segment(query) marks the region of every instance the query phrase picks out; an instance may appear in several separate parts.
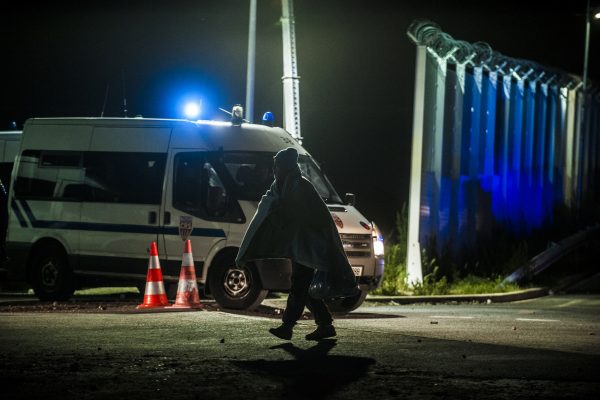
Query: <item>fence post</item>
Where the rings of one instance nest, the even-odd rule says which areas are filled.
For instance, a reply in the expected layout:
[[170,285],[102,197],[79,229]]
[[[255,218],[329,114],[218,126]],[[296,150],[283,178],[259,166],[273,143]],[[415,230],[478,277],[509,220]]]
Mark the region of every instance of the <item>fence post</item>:
[[421,253],[419,239],[419,230],[421,199],[421,186],[422,166],[424,115],[426,72],[426,63],[427,51],[426,46],[418,45],[416,49],[415,84],[411,162],[411,172],[409,198],[409,208],[407,260],[407,280],[409,285],[413,285],[418,283],[422,283],[422,276]]

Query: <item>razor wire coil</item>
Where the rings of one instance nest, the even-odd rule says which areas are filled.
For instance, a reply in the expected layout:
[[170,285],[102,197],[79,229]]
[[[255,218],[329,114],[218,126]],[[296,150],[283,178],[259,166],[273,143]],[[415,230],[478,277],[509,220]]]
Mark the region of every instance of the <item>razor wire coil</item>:
[[424,19],[416,19],[408,26],[407,35],[415,44],[425,46],[439,58],[451,63],[460,64],[468,64],[475,67],[480,67],[505,75],[511,75],[519,80],[526,76],[528,80],[538,81],[543,84],[555,84],[562,87],[570,85],[576,87],[583,81],[580,77],[567,73],[557,68],[545,66],[530,60],[510,57],[494,50],[488,43],[479,41],[474,43],[456,39],[442,30],[440,26],[434,22]]

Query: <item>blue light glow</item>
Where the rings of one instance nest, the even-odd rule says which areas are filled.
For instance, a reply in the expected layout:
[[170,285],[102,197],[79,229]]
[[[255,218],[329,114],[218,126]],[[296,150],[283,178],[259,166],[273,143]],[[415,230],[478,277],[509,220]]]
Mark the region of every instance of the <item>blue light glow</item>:
[[189,102],[185,105],[184,109],[184,113],[185,115],[188,119],[195,119],[199,116],[201,111],[200,106],[198,103],[194,102]]

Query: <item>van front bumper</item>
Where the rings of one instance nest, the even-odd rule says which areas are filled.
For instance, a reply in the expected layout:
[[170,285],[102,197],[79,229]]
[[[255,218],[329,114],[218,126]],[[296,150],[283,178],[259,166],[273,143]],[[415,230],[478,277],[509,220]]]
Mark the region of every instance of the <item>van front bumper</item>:
[[[289,291],[291,287],[292,264],[290,259],[264,259],[254,261],[256,267],[260,278],[263,289],[274,291]],[[381,285],[384,271],[384,259],[377,259],[374,266],[367,267],[363,270],[364,274],[358,278],[357,283],[363,287],[366,287],[369,291],[377,289]]]
[[353,267],[360,267],[362,270],[362,275],[358,277],[358,282],[362,287],[367,287],[369,291],[377,289],[381,284],[383,280],[384,268],[384,258],[366,258],[362,259],[356,258],[351,258],[349,261]]

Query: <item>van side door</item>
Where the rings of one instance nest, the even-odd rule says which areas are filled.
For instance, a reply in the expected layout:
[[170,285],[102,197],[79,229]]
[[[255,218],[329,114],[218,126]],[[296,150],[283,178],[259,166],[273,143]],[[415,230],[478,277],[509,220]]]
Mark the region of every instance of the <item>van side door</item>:
[[233,196],[230,182],[224,166],[217,154],[213,152],[193,150],[173,149],[169,156],[170,174],[167,180],[164,205],[163,247],[168,259],[169,266],[173,268],[180,268],[184,243],[179,230],[181,219],[192,220],[192,230],[189,236],[191,241],[197,276],[204,283],[206,276],[205,262],[211,251],[221,242],[225,242],[229,231],[230,223],[239,220],[243,215],[237,201]]
[[151,242],[158,240],[160,227],[159,216],[167,154],[170,128],[130,127],[95,127],[90,151],[85,153],[83,163],[85,170],[85,191],[81,214],[81,229],[80,254],[81,273],[100,277],[145,280],[148,266],[148,251]]

